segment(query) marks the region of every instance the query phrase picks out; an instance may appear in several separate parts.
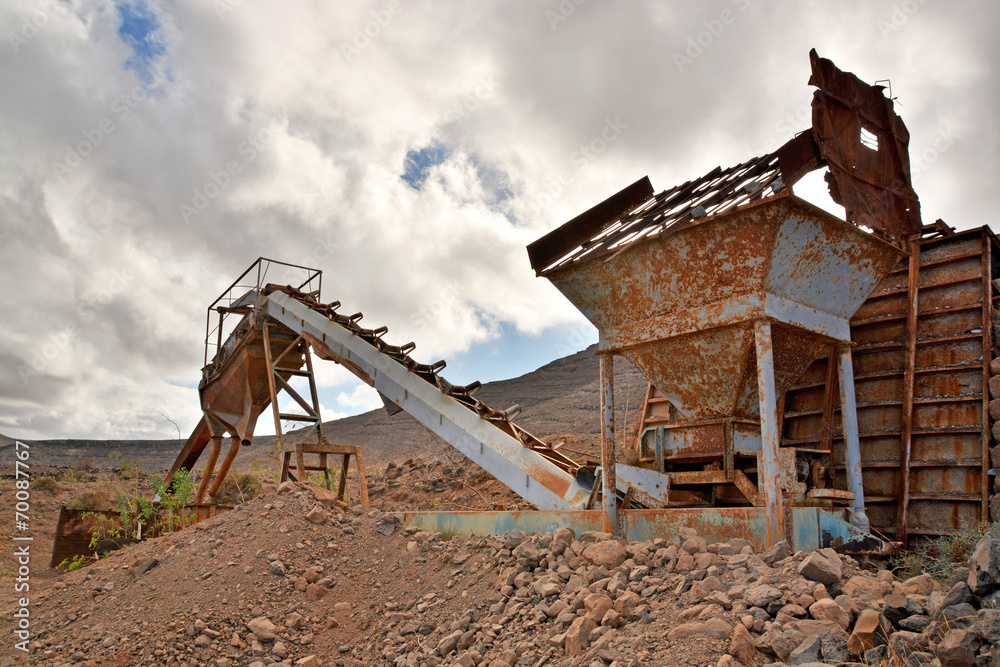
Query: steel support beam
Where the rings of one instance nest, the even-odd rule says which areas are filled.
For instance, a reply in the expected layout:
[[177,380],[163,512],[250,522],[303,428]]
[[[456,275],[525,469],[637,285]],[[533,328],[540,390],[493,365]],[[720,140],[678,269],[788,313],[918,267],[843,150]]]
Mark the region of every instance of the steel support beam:
[[599,353],[600,367],[602,420],[601,441],[602,493],[604,512],[604,531],[619,535],[621,531],[618,522],[614,409],[614,367],[613,356],[610,352]]
[[911,253],[908,265],[907,310],[902,404],[901,413],[899,500],[897,511],[897,524],[896,539],[908,547],[909,528],[909,513],[913,428],[917,335],[919,305],[920,237],[910,237],[909,248]]
[[386,398],[406,411],[418,421],[539,509],[578,509],[585,506],[589,493],[575,478],[436,387],[408,370],[404,365],[379,351],[363,339],[285,293],[275,292],[261,297],[260,307],[266,314],[294,331],[304,334],[320,355],[344,360],[344,367],[371,384]]
[[778,479],[778,465],[780,437],[771,330],[771,323],[766,320],[755,320],[754,325],[762,446],[761,466],[758,472],[758,486],[763,496],[767,517],[767,536],[768,546],[785,539],[785,532],[782,493]]
[[850,520],[853,525],[866,532],[870,530],[869,520],[865,512],[865,503],[862,479],[862,468],[854,383],[854,375],[851,350],[849,346],[842,346],[838,351],[838,365],[843,437],[845,445],[845,459],[848,488],[854,495],[851,505],[852,510]]

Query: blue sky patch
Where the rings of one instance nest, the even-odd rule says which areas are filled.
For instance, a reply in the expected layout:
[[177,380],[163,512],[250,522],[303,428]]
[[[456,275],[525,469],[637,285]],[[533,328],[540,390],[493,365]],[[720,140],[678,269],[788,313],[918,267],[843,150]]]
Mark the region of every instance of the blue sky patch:
[[416,190],[420,190],[425,182],[430,169],[442,163],[450,155],[450,151],[440,144],[433,144],[416,151],[408,151],[404,164],[404,172],[401,177],[406,183]]
[[122,41],[132,49],[133,55],[126,60],[125,67],[133,70],[142,82],[147,84],[153,82],[155,61],[166,53],[166,48],[158,32],[160,25],[156,16],[144,1],[139,0],[135,2],[120,2],[116,6],[121,22],[117,32]]

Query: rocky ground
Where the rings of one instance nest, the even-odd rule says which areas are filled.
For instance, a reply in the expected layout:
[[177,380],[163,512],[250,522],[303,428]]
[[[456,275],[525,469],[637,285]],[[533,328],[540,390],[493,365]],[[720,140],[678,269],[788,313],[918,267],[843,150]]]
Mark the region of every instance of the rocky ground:
[[[961,665],[994,664],[994,643],[1000,641],[1000,612],[992,608],[1000,596],[1000,536],[989,534],[950,585],[937,584],[928,574],[898,582],[888,570],[862,569],[856,561],[830,551],[791,554],[785,542],[759,555],[744,540],[712,545],[688,529],[670,539],[627,544],[602,533],[575,534],[566,528],[542,536],[513,532],[501,537],[450,537],[400,525],[391,505],[437,496],[439,505],[513,501],[472,470],[448,460],[429,465],[417,461],[389,469],[369,508],[339,503],[314,487],[283,484],[221,516],[123,550],[76,572],[33,569],[30,657],[15,651],[10,640],[0,650],[2,664],[81,665],[282,665],[483,665],[490,667],[521,665],[762,665],[774,663]],[[11,638],[14,603],[5,596],[0,633]]]

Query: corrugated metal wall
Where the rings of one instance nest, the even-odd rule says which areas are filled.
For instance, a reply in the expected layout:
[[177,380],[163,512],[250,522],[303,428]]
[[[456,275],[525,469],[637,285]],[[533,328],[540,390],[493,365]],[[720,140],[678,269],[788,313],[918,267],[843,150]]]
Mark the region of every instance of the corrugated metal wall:
[[[946,236],[927,236],[919,242],[917,251],[884,280],[851,321],[856,392],[865,490],[869,517],[875,529],[905,542],[910,535],[938,535],[974,527],[988,519],[992,480],[986,474],[990,466],[989,369],[994,347],[993,303],[999,298],[991,279],[1000,273],[1000,244],[987,227]],[[816,362],[784,400],[783,445],[814,452],[831,452],[837,488],[846,488],[835,372],[825,359]]]

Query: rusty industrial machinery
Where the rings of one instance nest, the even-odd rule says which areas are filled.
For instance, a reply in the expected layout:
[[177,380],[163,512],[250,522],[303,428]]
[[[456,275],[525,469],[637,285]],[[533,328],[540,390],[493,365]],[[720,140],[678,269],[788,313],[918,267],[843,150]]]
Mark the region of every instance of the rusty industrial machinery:
[[[767,543],[774,543],[794,528],[793,508],[820,507],[820,533],[843,531],[840,525],[823,526],[847,504],[847,519],[863,535],[846,538],[858,549],[877,549],[879,541],[862,536],[869,532],[855,394],[850,320],[877,286],[917,244],[922,228],[917,197],[910,185],[907,130],[884,93],[812,53],[810,83],[818,87],[813,100],[813,126],[773,153],[705,176],[655,195],[648,179],[642,179],[530,245],[527,252],[538,275],[548,278],[599,330],[603,406],[602,493],[607,525],[618,526],[618,510],[637,498],[647,507],[763,507]],[[842,475],[833,480],[829,447],[781,447],[785,396],[819,358],[827,360],[827,396],[835,379],[839,387]],[[612,380],[614,355],[627,357],[651,382],[624,463],[617,462]],[[804,174],[825,166],[832,199],[846,207],[847,219],[843,221],[794,196],[793,187]],[[826,414],[825,431],[832,430],[833,412]]]
[[[260,258],[209,308],[201,396],[203,416],[171,469],[192,468],[207,449],[197,502],[217,493],[240,447],[251,443],[256,422],[270,405],[280,443],[283,423],[294,421],[307,426],[297,434],[295,474],[306,474],[305,453],[343,453],[324,436],[313,372],[313,357],[336,362],[378,391],[388,412],[405,411],[542,511],[403,513],[404,522],[456,533],[500,533],[515,527],[534,532],[567,526],[647,539],[691,525],[713,540],[742,536],[761,548],[787,538],[795,550],[831,546],[849,552],[886,553],[913,534],[940,534],[985,521],[988,515],[989,362],[992,357],[997,239],[987,230],[955,234],[945,224],[923,225],[908,166],[908,131],[880,86],[871,86],[810,52],[814,87],[812,126],[774,152],[657,193],[645,177],[527,246],[535,273],[548,279],[597,327],[600,335],[602,450],[600,462],[579,462],[515,424],[518,407],[497,411],[473,397],[480,383],[457,387],[441,376],[446,362],[418,363],[411,355],[414,344],[390,345],[386,329],[361,326],[362,315],[340,313],[340,303],[321,300],[321,271]],[[613,357],[629,359],[650,380],[638,421],[616,429],[614,422]],[[825,167],[832,198],[847,210],[844,220],[795,196],[794,187],[804,174]],[[287,394],[298,412],[280,410],[278,393]]]

